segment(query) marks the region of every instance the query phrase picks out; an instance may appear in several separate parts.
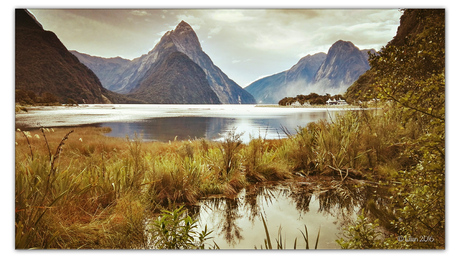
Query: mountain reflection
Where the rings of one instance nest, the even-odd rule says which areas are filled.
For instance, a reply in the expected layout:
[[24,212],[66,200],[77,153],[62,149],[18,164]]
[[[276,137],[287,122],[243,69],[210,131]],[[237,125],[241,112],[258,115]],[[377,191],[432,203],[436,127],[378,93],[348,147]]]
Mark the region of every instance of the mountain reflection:
[[108,136],[123,137],[127,135],[132,138],[136,132],[138,135],[142,135],[142,139],[147,140],[153,140],[166,142],[170,140],[185,140],[199,138],[207,138],[207,133],[208,129],[216,131],[223,122],[216,121],[211,123],[212,118],[200,117],[183,117],[179,118],[173,117],[175,118],[156,118],[133,122],[122,122],[104,123],[98,124],[98,126],[105,127],[109,127],[112,129]]
[[152,141],[160,141],[164,142],[176,140],[183,140],[205,138],[209,140],[220,140],[229,131],[236,128],[237,133],[243,133],[243,141],[249,142],[250,136],[255,137],[260,136],[267,139],[275,139],[287,137],[281,128],[284,128],[291,133],[295,133],[298,126],[305,126],[309,123],[322,119],[327,119],[329,118],[326,112],[323,111],[319,112],[315,112],[292,114],[288,116],[250,117],[203,117],[199,116],[167,117],[144,119],[136,121],[97,123],[92,125],[103,127],[109,127],[112,129],[108,136],[117,137],[128,137],[133,138],[135,134],[141,135],[143,140]]

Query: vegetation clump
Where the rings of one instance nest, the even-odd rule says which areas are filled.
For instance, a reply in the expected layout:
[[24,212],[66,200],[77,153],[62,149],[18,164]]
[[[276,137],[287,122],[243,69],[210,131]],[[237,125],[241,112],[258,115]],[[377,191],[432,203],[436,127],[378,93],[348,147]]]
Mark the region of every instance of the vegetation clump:
[[280,100],[278,103],[281,106],[291,105],[297,102],[301,105],[307,104],[310,105],[326,105],[328,100],[331,100],[336,99],[334,100],[344,99],[344,98],[341,94],[331,96],[330,94],[320,95],[316,93],[311,93],[307,95],[298,95],[295,97],[286,97]]
[[[154,247],[158,249],[205,249],[205,242],[211,238],[209,236],[213,231],[207,231],[207,227],[201,232],[196,232],[197,225],[197,221],[191,218],[182,207],[180,207],[172,211],[163,210],[161,216],[151,223],[152,228],[150,230],[152,237]],[[215,249],[218,246],[214,245]]]

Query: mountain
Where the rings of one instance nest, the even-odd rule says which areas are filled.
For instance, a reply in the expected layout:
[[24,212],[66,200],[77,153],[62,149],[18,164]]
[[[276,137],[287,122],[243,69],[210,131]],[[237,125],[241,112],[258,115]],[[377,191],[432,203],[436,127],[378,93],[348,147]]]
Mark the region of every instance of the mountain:
[[116,88],[109,87],[121,79],[121,73],[124,69],[131,61],[120,57],[110,58],[106,58],[98,57],[80,53],[74,50],[69,51],[74,55],[97,75],[103,87],[104,87],[110,90],[116,90]]
[[313,80],[317,71],[320,66],[325,60],[327,55],[324,53],[318,53],[314,55],[308,55],[300,59],[297,64],[287,71],[286,78],[289,81],[293,81],[304,80],[309,81]]
[[216,104],[220,103],[219,99],[209,85],[203,70],[187,56],[181,52],[174,51],[154,64],[146,73],[146,77],[141,80],[139,87],[135,88],[128,96],[137,99],[145,101],[149,103],[170,104],[202,104],[200,103]]
[[326,58],[316,73],[313,84],[322,88],[329,93],[344,93],[349,86],[362,74],[369,69],[368,54],[361,51],[351,42],[339,40],[332,45],[329,50]]
[[286,85],[286,75],[287,71],[283,71],[283,72],[262,78],[252,83],[248,87],[244,88],[251,94],[252,94],[258,103],[275,103],[284,97],[290,89],[289,85]]
[[190,25],[182,20],[173,31],[167,32],[180,52],[185,54],[203,69],[210,85],[219,98],[222,103],[234,103],[251,104],[256,102],[252,95],[247,92],[232,80],[215,65],[207,54],[203,52],[197,36]]
[[[220,103],[231,103],[229,104],[241,103],[246,104],[255,103],[253,96],[247,92],[232,80],[215,65],[207,54],[202,49],[197,36],[190,25],[183,21],[181,21],[174,30],[169,31],[164,34],[160,40],[150,52],[128,62],[121,60],[113,60],[101,58],[96,60],[95,57],[88,58],[88,56],[80,53],[75,53],[78,58],[96,73],[103,83],[103,86],[114,91],[132,96],[136,96],[140,92],[137,88],[145,84],[144,80],[152,81],[151,73],[156,71],[152,67],[159,67],[156,63],[164,63],[163,58],[168,58],[172,52],[177,51],[186,55],[193,63],[197,64],[204,73],[209,86],[218,97]],[[189,80],[179,73],[175,74],[169,71],[168,76],[175,76],[179,78],[155,78],[155,85],[159,86],[163,80],[165,84],[159,88],[168,89],[167,85],[170,81],[174,81],[184,83]],[[188,76],[196,76],[201,77],[201,72],[195,74],[187,73]],[[193,81],[198,81],[201,79],[195,78],[189,78]],[[164,70],[156,75],[165,74]],[[210,100],[208,95],[206,99]],[[175,58],[179,58],[176,54]]]
[[103,88],[97,76],[88,68],[79,61],[74,55],[70,53],[53,32],[49,31],[45,31],[41,25],[30,12],[24,9],[15,9],[15,87],[17,91],[28,92],[32,92],[38,96],[50,96],[63,104],[71,100],[81,103],[109,103],[119,96]]
[[[319,53],[312,55],[308,55],[300,59],[298,63],[286,71],[269,76],[258,80],[250,84],[245,89],[255,97],[258,102],[263,103],[276,103],[284,97],[292,97],[301,94],[305,95],[313,92],[320,94],[337,94],[344,93],[349,86],[362,74],[369,69],[368,58],[368,50],[363,50],[359,50],[353,43],[346,41],[339,40],[332,45],[327,54],[323,53]],[[374,53],[376,50],[369,50]]]
[[320,53],[313,55],[308,55],[299,60],[297,64],[292,67],[288,70],[260,79],[252,83],[247,87],[245,89],[254,96],[259,103],[278,103],[278,101],[287,96],[295,96],[302,93],[307,83],[313,81],[316,72],[322,63],[326,58],[326,53]]

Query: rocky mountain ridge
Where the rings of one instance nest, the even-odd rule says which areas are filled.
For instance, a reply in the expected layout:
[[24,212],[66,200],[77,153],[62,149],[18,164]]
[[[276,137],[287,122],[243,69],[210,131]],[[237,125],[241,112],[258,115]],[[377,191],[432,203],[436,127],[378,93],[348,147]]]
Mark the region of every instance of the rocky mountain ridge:
[[352,42],[340,40],[332,45],[327,54],[323,53],[319,53],[312,55],[308,55],[300,59],[298,63],[286,71],[263,78],[252,83],[245,89],[253,95],[259,103],[276,103],[284,97],[292,97],[301,94],[305,95],[310,93],[327,94],[339,94],[344,93],[349,86],[362,74],[369,69],[368,59],[368,51],[375,52],[375,50],[359,50]]
[[[203,71],[209,86],[219,98],[219,103],[234,104],[239,103],[246,104],[255,103],[254,97],[238,85],[216,66],[213,63],[211,59],[202,49],[196,34],[190,25],[184,21],[181,21],[174,30],[166,32],[152,50],[148,53],[130,61],[118,60],[108,59],[95,57],[89,58],[83,53],[73,52],[78,58],[95,72],[101,80],[105,88],[131,96],[135,96],[135,91],[140,92],[137,88],[146,84],[142,81],[152,77],[148,74],[155,71],[150,69],[158,62],[163,62],[162,58],[166,58],[170,54],[176,51],[185,54],[190,60],[198,65]],[[155,79],[157,86],[161,84],[162,78]],[[194,74],[188,73],[184,73],[190,76],[201,76],[201,73]],[[175,74],[186,81],[189,80],[180,74]],[[166,84],[172,78],[163,78]],[[191,78],[192,82],[200,80],[195,78]],[[181,80],[175,78],[176,83]],[[171,76],[175,73],[167,73]]]

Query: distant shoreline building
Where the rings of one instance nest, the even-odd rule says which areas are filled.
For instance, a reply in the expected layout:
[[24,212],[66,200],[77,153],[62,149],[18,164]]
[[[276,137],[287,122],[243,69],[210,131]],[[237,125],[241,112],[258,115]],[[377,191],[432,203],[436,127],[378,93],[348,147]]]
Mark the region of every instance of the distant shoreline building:
[[348,104],[344,99],[343,101],[340,97],[337,101],[335,98],[333,100],[329,99],[326,102],[327,105],[346,105]]

